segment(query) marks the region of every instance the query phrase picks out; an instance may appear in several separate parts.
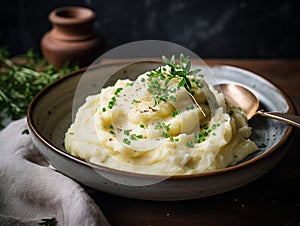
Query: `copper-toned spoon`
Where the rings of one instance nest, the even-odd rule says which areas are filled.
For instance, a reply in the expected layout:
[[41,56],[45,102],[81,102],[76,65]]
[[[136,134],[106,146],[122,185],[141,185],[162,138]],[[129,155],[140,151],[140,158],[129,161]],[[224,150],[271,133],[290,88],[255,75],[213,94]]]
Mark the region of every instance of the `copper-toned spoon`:
[[278,120],[282,121],[289,124],[297,127],[300,128],[300,116],[290,114],[286,113],[274,112],[265,112],[262,110],[258,110],[259,105],[259,101],[258,99],[251,91],[244,87],[234,83],[228,83],[226,84],[220,84],[220,87],[224,95],[225,99],[226,99],[235,106],[240,108],[245,111],[248,120],[254,116],[254,115],[258,115]]

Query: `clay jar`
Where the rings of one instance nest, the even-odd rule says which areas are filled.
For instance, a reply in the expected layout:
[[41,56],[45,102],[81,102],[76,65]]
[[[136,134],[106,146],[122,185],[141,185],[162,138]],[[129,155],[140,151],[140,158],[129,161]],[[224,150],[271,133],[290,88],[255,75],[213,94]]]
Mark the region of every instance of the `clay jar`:
[[52,30],[44,35],[41,41],[41,49],[45,59],[51,64],[58,68],[67,62],[72,63],[77,63],[81,67],[90,65],[103,51],[103,43],[101,37],[93,30],[93,23],[96,17],[95,13],[90,9],[82,7],[75,7],[64,7],[53,10],[49,15],[49,19],[53,26]]

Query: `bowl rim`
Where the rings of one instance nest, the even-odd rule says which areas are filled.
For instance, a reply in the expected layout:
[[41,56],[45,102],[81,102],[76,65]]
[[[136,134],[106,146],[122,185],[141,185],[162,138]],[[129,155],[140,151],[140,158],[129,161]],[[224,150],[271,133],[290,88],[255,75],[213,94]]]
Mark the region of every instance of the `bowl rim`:
[[[287,140],[295,129],[290,124],[282,137],[278,143],[268,150],[260,155],[248,160],[244,162],[239,163],[235,165],[220,169],[212,171],[196,173],[192,174],[180,175],[170,175],[146,174],[138,173],[116,169],[106,166],[93,163],[87,161],[74,156],[62,150],[52,143],[39,131],[34,123],[33,114],[32,114],[36,104],[40,101],[42,97],[47,95],[49,89],[54,89],[56,85],[62,83],[71,78],[83,74],[86,70],[91,69],[96,69],[100,67],[106,66],[110,66],[117,65],[114,63],[109,63],[105,64],[94,65],[89,67],[85,67],[70,73],[60,78],[52,83],[48,85],[43,89],[34,97],[29,106],[27,113],[27,121],[29,129],[32,135],[36,136],[41,142],[49,148],[47,149],[54,152],[62,157],[80,164],[85,167],[93,168],[95,170],[99,170],[111,173],[119,174],[133,177],[137,178],[158,179],[166,178],[168,180],[176,180],[191,179],[200,178],[219,175],[232,172],[237,170],[248,166],[253,164],[266,158],[279,149]],[[296,114],[296,109],[294,104],[288,95],[279,87],[271,81],[263,76],[257,73],[247,69],[240,67],[234,66],[227,64],[209,64],[210,67],[225,67],[230,69],[239,70],[242,72],[252,73],[252,75],[257,76],[265,80],[276,88],[280,93],[286,102],[289,108],[288,113],[292,114]]]

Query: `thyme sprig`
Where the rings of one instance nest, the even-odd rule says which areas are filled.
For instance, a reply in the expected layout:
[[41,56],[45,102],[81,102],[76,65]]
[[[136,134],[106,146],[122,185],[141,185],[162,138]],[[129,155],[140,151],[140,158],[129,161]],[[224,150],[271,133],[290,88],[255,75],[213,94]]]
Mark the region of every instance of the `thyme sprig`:
[[199,79],[195,80],[194,76],[193,78],[192,76],[192,80],[191,82],[191,80],[190,76],[194,75],[200,72],[202,70],[198,68],[197,69],[191,70],[191,62],[188,56],[187,57],[182,54],[181,52],[180,57],[180,63],[176,64],[175,56],[173,54],[170,60],[165,56],[163,54],[162,58],[163,62],[167,64],[171,69],[170,68],[171,73],[167,79],[165,83],[166,86],[169,83],[171,79],[177,78],[181,78],[180,82],[178,83],[178,87],[184,87],[191,98],[200,110],[202,114],[206,117],[206,115],[198,103],[194,96],[194,92],[192,90],[192,83],[194,81],[196,81],[196,84],[202,89],[202,85]]
[[191,76],[196,74],[202,70],[198,69],[191,70],[191,63],[189,57],[185,57],[184,54],[180,54],[180,61],[177,65],[175,55],[172,55],[170,59],[163,55],[162,59],[165,64],[169,66],[169,68],[164,67],[160,67],[157,69],[152,71],[147,74],[148,78],[149,85],[148,92],[154,96],[154,107],[162,101],[166,102],[167,101],[176,102],[175,92],[177,91],[175,87],[169,87],[169,82],[173,79],[179,79],[178,83],[177,88],[184,87],[189,95],[190,95],[194,102],[196,102],[195,98],[193,97],[194,93],[192,90],[193,88],[191,79],[195,78]]
[[166,85],[171,79],[177,78],[181,78],[180,82],[178,83],[178,87],[182,87],[183,86],[189,93],[193,95],[192,88],[192,83],[189,77],[190,76],[198,73],[202,70],[201,69],[197,69],[191,70],[191,63],[189,57],[185,57],[184,54],[180,54],[180,63],[176,65],[175,57],[173,54],[170,59],[170,60],[165,56],[163,54],[162,58],[163,62],[169,66],[170,68],[170,74],[166,81]]

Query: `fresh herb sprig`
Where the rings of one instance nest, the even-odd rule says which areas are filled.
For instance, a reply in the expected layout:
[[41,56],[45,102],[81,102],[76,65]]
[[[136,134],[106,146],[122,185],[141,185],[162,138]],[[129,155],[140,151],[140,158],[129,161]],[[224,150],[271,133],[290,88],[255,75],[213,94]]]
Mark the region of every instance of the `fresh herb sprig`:
[[178,83],[178,87],[184,87],[189,93],[193,95],[192,88],[192,84],[190,79],[189,76],[199,73],[202,69],[197,69],[191,70],[191,63],[189,57],[185,57],[184,54],[180,54],[180,63],[176,65],[175,57],[173,54],[170,60],[165,56],[163,54],[162,58],[163,62],[169,66],[170,66],[170,74],[166,81],[167,84],[171,79],[176,78],[181,78],[180,82]]
[[25,55],[23,64],[18,64],[9,58],[9,52],[6,48],[0,47],[0,110],[1,108],[0,117],[0,128],[4,127],[4,119],[8,118],[14,120],[18,119],[26,115],[27,109],[31,101],[36,94],[47,85],[61,77],[79,68],[77,65],[70,65],[67,63],[58,70],[54,68],[54,66],[50,65],[34,51],[29,49]]
[[169,61],[169,59],[165,56],[162,56],[162,58],[163,62],[167,64],[170,68],[170,72],[171,72],[166,81],[165,84],[166,86],[172,79],[177,78],[181,78],[180,82],[178,83],[178,87],[184,87],[194,102],[200,110],[204,117],[206,117],[205,113],[200,106],[194,96],[194,92],[192,90],[192,82],[194,82],[201,88],[203,88],[203,85],[198,78],[197,81],[193,76],[191,79],[191,76],[196,74],[200,72],[202,70],[198,68],[197,69],[191,70],[191,62],[188,56],[187,57],[182,54],[181,52],[180,57],[180,63],[176,64],[175,56],[173,54]]
[[193,99],[195,101],[193,97],[194,94],[192,90],[192,83],[191,79],[195,79],[191,76],[201,71],[201,69],[197,69],[191,70],[191,63],[189,57],[185,57],[184,54],[180,54],[180,61],[177,65],[175,58],[175,55],[172,55],[170,59],[163,55],[162,59],[165,64],[169,66],[169,68],[164,67],[160,67],[157,69],[152,71],[147,74],[148,78],[149,85],[148,92],[154,96],[154,107],[162,101],[166,102],[167,101],[176,102],[175,92],[177,91],[175,87],[168,87],[169,82],[173,79],[179,79],[177,88],[184,87],[188,93]]

